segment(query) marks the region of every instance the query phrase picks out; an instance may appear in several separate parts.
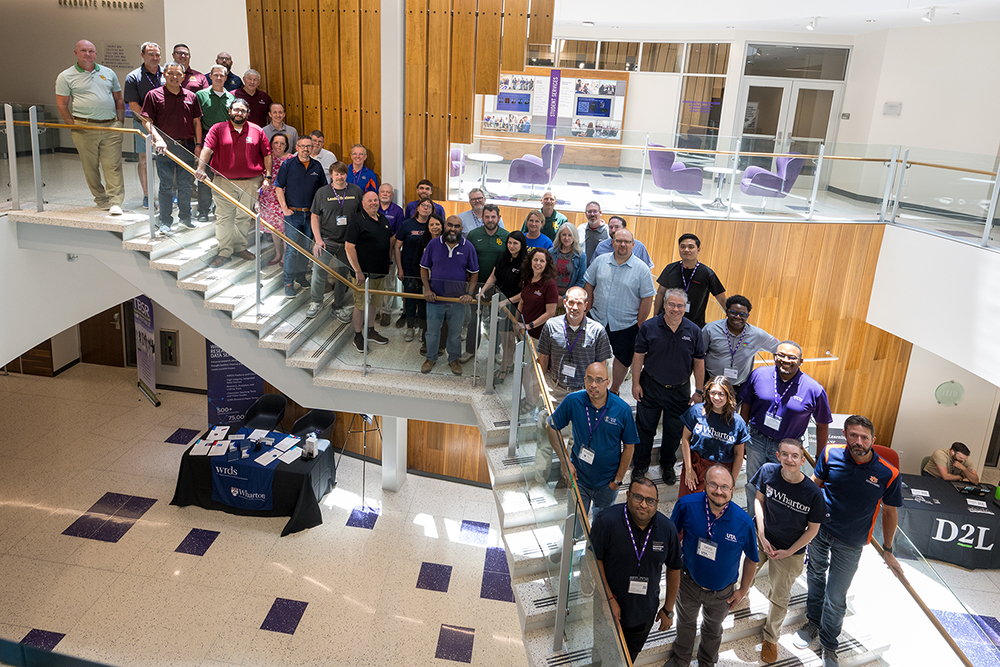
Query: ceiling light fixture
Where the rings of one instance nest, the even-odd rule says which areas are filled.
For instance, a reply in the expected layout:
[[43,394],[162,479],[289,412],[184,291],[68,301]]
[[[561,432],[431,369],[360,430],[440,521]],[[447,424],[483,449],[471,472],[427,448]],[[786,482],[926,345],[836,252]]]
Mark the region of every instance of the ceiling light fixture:
[[810,31],[814,31],[819,17],[813,17],[806,26],[806,29]]
[[936,8],[932,6],[922,18],[923,21],[928,23],[933,21],[935,17],[935,10]]

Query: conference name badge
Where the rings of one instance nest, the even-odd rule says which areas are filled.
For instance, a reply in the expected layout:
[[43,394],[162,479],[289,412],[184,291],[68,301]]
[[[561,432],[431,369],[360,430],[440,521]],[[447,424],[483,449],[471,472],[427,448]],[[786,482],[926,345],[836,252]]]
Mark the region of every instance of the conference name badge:
[[734,368],[728,367],[724,369],[724,377],[731,380],[736,380],[738,376],[738,371]]
[[575,377],[576,368],[573,366],[568,364],[564,364],[562,368],[562,374],[570,379]]
[[336,219],[336,224],[339,226],[345,226],[348,224],[346,216],[338,216]]
[[775,415],[770,414],[766,414],[764,421],[764,426],[771,429],[778,430],[781,424],[781,419]]
[[648,588],[648,578],[633,576],[630,579],[628,592],[631,594],[646,596]]
[[704,538],[699,538],[697,550],[697,555],[707,558],[708,560],[715,561],[716,558],[717,546],[714,542],[709,541]]
[[589,447],[585,447],[580,450],[579,455],[580,460],[588,464],[593,464],[595,457],[595,451]]

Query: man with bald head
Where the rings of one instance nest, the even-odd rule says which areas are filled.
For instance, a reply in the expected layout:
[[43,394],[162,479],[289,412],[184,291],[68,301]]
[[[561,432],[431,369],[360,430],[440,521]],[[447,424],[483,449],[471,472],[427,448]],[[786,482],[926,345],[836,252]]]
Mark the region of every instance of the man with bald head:
[[[270,122],[262,127],[269,141],[273,140],[274,135],[279,133],[284,134],[288,137],[288,143],[290,147],[296,146],[298,141],[299,136],[297,130],[284,122],[286,114],[284,107],[279,103],[272,103],[269,108],[268,115]],[[310,140],[310,151],[311,149],[311,138]]]
[[232,72],[233,60],[231,55],[226,52],[221,52],[217,55],[216,64],[224,66],[226,69],[227,77],[224,85],[224,89],[231,92],[243,87],[243,81],[239,76]]
[[[96,63],[97,52],[93,42],[81,39],[74,48],[77,63],[63,71],[57,76],[55,89],[58,109],[63,123],[83,127],[122,127],[125,105],[121,86],[114,71]],[[124,198],[124,184],[122,168],[122,133],[75,130],[71,133],[73,142],[78,151],[88,186],[99,209],[109,211],[111,215],[121,215]],[[102,168],[106,187],[101,178]]]
[[[345,240],[345,250],[357,284],[363,288],[367,278],[369,291],[384,289],[383,280],[389,272],[393,234],[388,221],[380,212],[378,194],[372,190],[362,195],[361,209],[348,224]],[[375,327],[380,297],[375,297],[374,302],[369,302],[367,324],[365,320],[365,291],[354,291],[353,323],[355,334],[354,345],[358,352],[363,352],[365,338],[376,344],[385,345],[389,340],[376,331]],[[362,332],[367,325],[367,334]]]
[[606,362],[594,362],[586,368],[584,378],[585,390],[568,394],[546,423],[550,429],[560,430],[572,424],[573,444],[568,465],[570,474],[575,476],[586,513],[593,503],[596,512],[614,504],[626,472],[630,464],[634,447],[638,442],[638,435],[630,406],[622,399],[609,391],[609,378]]

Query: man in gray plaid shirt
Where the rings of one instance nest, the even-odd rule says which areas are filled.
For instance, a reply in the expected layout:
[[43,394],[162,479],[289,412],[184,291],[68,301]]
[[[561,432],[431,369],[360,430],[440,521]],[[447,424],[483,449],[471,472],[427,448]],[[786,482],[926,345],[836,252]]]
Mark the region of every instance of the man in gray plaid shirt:
[[[584,377],[587,366],[595,362],[605,362],[613,356],[607,330],[600,323],[585,317],[587,292],[582,287],[570,287],[564,297],[565,315],[551,318],[544,324],[537,347],[539,363],[546,372],[547,383],[554,410],[567,394],[584,389]],[[541,464],[535,475],[539,481],[545,483],[551,470],[552,456],[558,441],[555,431],[546,425],[547,442],[539,442],[535,461]],[[568,446],[571,439],[571,428],[567,427],[563,432],[565,441]],[[560,479],[557,488],[562,488],[564,481]]]

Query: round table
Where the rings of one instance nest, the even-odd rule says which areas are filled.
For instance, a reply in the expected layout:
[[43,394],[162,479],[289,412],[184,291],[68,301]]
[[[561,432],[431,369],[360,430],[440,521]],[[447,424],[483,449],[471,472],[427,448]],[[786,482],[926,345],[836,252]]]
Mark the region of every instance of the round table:
[[487,153],[473,153],[465,155],[468,160],[479,161],[483,164],[480,187],[485,197],[490,198],[496,197],[486,189],[487,176],[488,164],[492,162],[499,162],[503,160],[503,156]]
[[725,167],[705,167],[703,170],[718,175],[716,197],[713,202],[704,206],[704,208],[722,211],[728,208],[722,199],[722,189],[727,175],[742,173],[742,170]]

